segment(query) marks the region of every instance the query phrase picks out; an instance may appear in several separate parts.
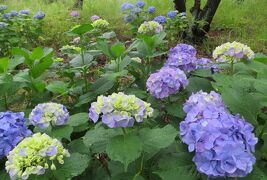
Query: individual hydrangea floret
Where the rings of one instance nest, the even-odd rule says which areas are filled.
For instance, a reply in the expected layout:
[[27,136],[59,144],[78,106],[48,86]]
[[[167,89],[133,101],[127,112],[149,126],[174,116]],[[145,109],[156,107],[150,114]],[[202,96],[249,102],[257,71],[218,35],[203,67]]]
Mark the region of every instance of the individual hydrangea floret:
[[34,108],[30,114],[29,119],[31,123],[35,126],[37,126],[40,128],[46,128],[51,125],[57,125],[55,126],[65,125],[69,119],[69,113],[67,109],[64,105],[55,103],[42,103],[44,104],[39,104]]
[[164,16],[158,16],[156,17],[155,17],[153,21],[155,21],[161,24],[165,24],[167,22],[167,18]]
[[177,11],[169,11],[168,13],[168,17],[172,19],[176,17],[177,15]]
[[30,137],[24,139],[9,153],[7,163],[6,161],[5,167],[11,178],[12,179],[20,179],[24,180],[28,179],[30,175],[40,175],[44,174],[47,169],[55,170],[56,168],[54,162],[58,161],[59,164],[64,164],[63,158],[71,156],[68,152],[57,139],[53,139],[45,134],[38,133]]
[[100,119],[102,119],[102,122],[111,128],[124,127],[131,127],[134,125],[135,121],[139,123],[142,122],[146,118],[151,117],[153,113],[153,109],[151,108],[149,103],[147,103],[133,95],[127,95],[121,92],[117,93],[113,93],[112,95],[106,96],[102,96],[102,95],[97,98],[97,102],[93,102],[89,110],[89,118],[95,123]]
[[221,62],[232,62],[230,61],[236,62],[242,59],[248,60],[252,60],[253,59],[255,55],[251,48],[241,43],[235,41],[231,43],[230,42],[223,44],[220,46],[216,47],[216,48],[213,52],[213,57],[216,61]]
[[218,93],[214,92],[206,93],[201,91],[192,95],[184,105],[184,110],[187,114],[185,120],[180,123],[180,134],[183,142],[187,144],[190,152],[195,151],[195,156],[193,159],[199,172],[204,173],[210,177],[243,177],[252,171],[253,164],[255,164],[256,160],[253,154],[258,140],[255,136],[253,132],[254,127],[249,123],[246,122],[243,118],[238,115],[234,115],[230,114],[223,102],[222,98]]
[[203,68],[207,69],[211,69],[213,73],[214,72],[219,72],[220,70],[219,66],[212,61],[211,59],[205,58],[199,58],[196,62],[196,69],[203,69]]
[[11,11],[10,12],[11,17],[15,17],[19,15],[19,13],[17,11],[13,10]]
[[93,27],[97,29],[103,29],[108,28],[109,24],[108,21],[101,19],[97,19],[99,20],[95,20],[92,24]]
[[164,67],[157,72],[153,74],[151,74],[146,83],[147,88],[150,93],[157,98],[162,99],[167,97],[178,92],[180,91],[178,90],[184,89],[188,84],[189,83],[184,72],[178,69],[175,69],[167,67]]
[[193,46],[185,44],[178,44],[178,45],[170,50],[168,58],[164,66],[175,68],[178,68],[186,72],[190,72],[196,69],[196,64],[197,58],[196,56],[197,52],[195,48]]
[[141,8],[143,8],[145,6],[145,2],[144,2],[141,0],[140,0],[136,3],[136,7]]
[[150,6],[148,9],[148,13],[151,14],[155,13],[156,9],[154,6]]
[[131,9],[133,9],[135,6],[133,4],[129,3],[124,3],[123,5],[122,3],[121,9],[124,11]]
[[91,21],[93,22],[100,19],[100,17],[96,15],[94,15],[90,17]]
[[38,11],[33,17],[34,19],[41,20],[45,18],[45,16],[46,16],[44,12],[40,11]]
[[27,10],[22,10],[18,13],[21,15],[29,15],[30,14],[30,10],[29,10],[25,9]]
[[79,17],[80,15],[81,14],[77,11],[71,11],[70,16],[75,17]]
[[130,23],[136,20],[137,16],[134,14],[127,14],[124,16],[124,20],[126,23]]
[[7,27],[8,24],[4,22],[0,22],[0,28],[4,28]]
[[8,6],[4,5],[0,5],[0,11],[3,11],[8,9]]
[[13,112],[0,112],[0,159],[5,156],[7,156],[10,151],[23,139],[29,136],[33,133],[27,128],[26,124],[26,120],[24,117],[24,113],[22,112],[15,113]]
[[157,34],[163,31],[163,26],[158,23],[159,22],[151,21],[147,21],[149,22],[145,22],[142,24],[141,25],[138,29],[138,33],[143,34],[152,35]]

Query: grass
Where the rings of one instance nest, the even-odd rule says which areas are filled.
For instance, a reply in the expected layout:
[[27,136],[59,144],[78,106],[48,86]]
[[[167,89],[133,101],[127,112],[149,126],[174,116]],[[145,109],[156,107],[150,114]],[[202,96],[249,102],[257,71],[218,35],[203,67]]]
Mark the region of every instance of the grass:
[[[204,44],[203,46],[208,55],[214,47],[228,41],[232,41],[236,40],[249,45],[254,51],[267,53],[267,25],[266,21],[267,13],[266,9],[267,5],[267,1],[263,0],[246,0],[242,3],[239,3],[235,0],[222,0],[221,4],[214,18],[211,31],[210,31],[208,40]],[[83,22],[88,22],[90,15],[97,14],[108,20],[114,27],[117,31],[123,33],[126,27],[122,21],[120,8],[121,4],[128,0],[85,0],[84,8],[81,12],[81,18],[76,20],[71,19],[69,15],[74,3],[74,0],[55,0],[51,3],[49,3],[50,0],[0,0],[1,3],[9,6],[9,9],[21,10],[22,9],[29,9],[33,11],[43,10],[47,16],[45,20],[45,34],[44,36],[45,40],[43,45],[50,46],[57,48],[67,43],[69,41],[65,38],[64,34],[69,28],[75,24]],[[146,4],[157,6],[157,14],[161,14],[165,15],[169,10],[173,10],[173,4],[171,0],[146,0]],[[188,0],[188,7],[191,7],[193,1]],[[137,1],[130,0],[127,2],[135,2]]]

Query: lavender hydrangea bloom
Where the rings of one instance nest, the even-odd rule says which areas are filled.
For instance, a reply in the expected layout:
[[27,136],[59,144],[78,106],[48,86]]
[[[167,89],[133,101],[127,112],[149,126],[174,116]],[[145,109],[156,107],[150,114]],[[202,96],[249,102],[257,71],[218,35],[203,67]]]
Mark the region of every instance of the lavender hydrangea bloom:
[[69,119],[69,113],[65,106],[61,104],[53,103],[42,103],[44,104],[39,104],[34,108],[30,114],[30,115],[29,119],[32,124],[39,127],[40,128],[47,128],[50,124],[59,126],[61,125],[65,125]]
[[11,17],[11,13],[7,13],[3,14],[3,17],[7,19]]
[[196,56],[197,55],[197,51],[193,46],[186,44],[179,44],[170,50],[170,54],[174,54],[185,53],[189,54],[193,56]]
[[223,102],[221,96],[214,92],[209,93],[199,92],[192,95],[184,106],[184,110],[187,114],[185,120],[180,123],[180,133],[183,142],[187,144],[190,152],[196,151],[195,157],[193,159],[199,172],[204,173],[210,177],[243,177],[252,171],[252,167],[256,160],[252,153],[255,151],[255,146],[258,140],[253,133],[253,126],[245,121],[245,120],[238,115],[234,115],[230,114]]
[[132,9],[132,13],[136,14],[140,14],[143,10],[141,8],[135,7],[137,8]]
[[33,18],[39,20],[41,20],[45,18],[45,13],[41,12],[43,11],[38,11],[34,16]]
[[176,17],[177,15],[177,11],[172,11],[168,12],[168,17],[170,17],[172,19]]
[[200,68],[210,69],[214,72],[219,72],[220,70],[219,66],[216,64],[211,60],[207,58],[199,58],[196,62],[196,69],[202,69]]
[[155,17],[153,21],[155,21],[161,24],[165,24],[167,22],[167,18],[164,16],[158,16],[156,17]]
[[72,11],[70,14],[70,16],[75,17],[79,17],[80,15],[81,14],[77,11]]
[[5,28],[7,25],[5,22],[0,22],[0,28]]
[[94,15],[90,17],[91,21],[93,21],[93,22],[100,19],[100,17],[96,15]]
[[143,8],[145,6],[145,2],[144,2],[141,0],[140,0],[136,3],[136,7],[141,8]]
[[30,14],[30,10],[22,10],[18,13],[21,15],[29,15]]
[[146,83],[147,88],[150,93],[157,98],[162,99],[168,97],[169,95],[177,93],[179,90],[183,89],[188,85],[188,81],[184,72],[178,69],[175,69],[167,67],[164,67],[157,72],[153,74],[151,74]]
[[148,13],[151,14],[155,13],[156,9],[154,6],[150,6],[148,9]]
[[0,158],[1,158],[8,155],[8,154],[20,141],[26,137],[30,136],[32,133],[27,127],[25,121],[26,123],[26,119],[24,117],[24,113],[22,112],[15,113],[11,112],[0,112]]
[[17,11],[13,10],[11,11],[10,12],[11,17],[15,17],[19,15],[19,13]]
[[123,5],[122,3],[121,9],[124,11],[131,9],[133,9],[135,6],[133,4],[129,3],[124,3]]
[[132,22],[136,20],[137,16],[133,14],[127,14],[124,16],[124,20],[127,24],[128,23]]
[[153,113],[153,109],[151,108],[149,104],[136,97],[132,95],[124,95],[126,94],[119,92],[121,93],[113,93],[112,95],[108,96],[99,96],[97,100],[97,102],[93,102],[89,110],[89,118],[95,123],[101,118],[103,123],[107,125],[107,126],[111,128],[124,127],[131,127],[134,125],[135,121],[140,123],[141,122],[147,117],[151,117]]

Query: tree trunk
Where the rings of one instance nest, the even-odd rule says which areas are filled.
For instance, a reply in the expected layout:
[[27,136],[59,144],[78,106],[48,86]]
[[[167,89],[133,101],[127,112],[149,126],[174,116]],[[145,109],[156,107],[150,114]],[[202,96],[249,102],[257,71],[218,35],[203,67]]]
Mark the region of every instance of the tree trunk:
[[175,8],[177,10],[181,13],[184,12],[186,12],[186,0],[174,0]]
[[74,4],[74,8],[77,8],[82,9],[83,7],[83,0],[76,0],[76,3]]

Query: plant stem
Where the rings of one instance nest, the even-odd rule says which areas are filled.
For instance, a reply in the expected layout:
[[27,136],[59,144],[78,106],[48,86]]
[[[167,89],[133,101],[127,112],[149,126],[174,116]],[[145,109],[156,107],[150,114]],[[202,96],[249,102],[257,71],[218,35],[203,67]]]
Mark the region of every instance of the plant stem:
[[5,109],[8,110],[8,105],[7,98],[8,100],[7,94],[6,92],[4,96],[5,105]]
[[234,73],[234,61],[232,59],[231,64],[230,75],[233,75]]
[[[86,93],[88,90],[88,82],[86,77],[87,71],[87,70],[85,67],[83,70],[83,76],[85,85]],[[82,47],[81,53],[81,57],[84,68],[85,66],[84,51]]]
[[134,180],[142,173],[143,168],[144,154],[142,154],[141,160],[140,171],[139,169],[138,173],[136,173],[133,179]]
[[123,128],[122,129],[124,136],[128,135],[127,134],[126,130],[127,129]]

